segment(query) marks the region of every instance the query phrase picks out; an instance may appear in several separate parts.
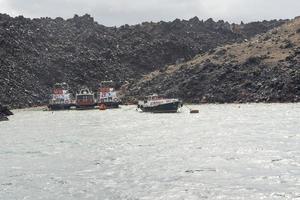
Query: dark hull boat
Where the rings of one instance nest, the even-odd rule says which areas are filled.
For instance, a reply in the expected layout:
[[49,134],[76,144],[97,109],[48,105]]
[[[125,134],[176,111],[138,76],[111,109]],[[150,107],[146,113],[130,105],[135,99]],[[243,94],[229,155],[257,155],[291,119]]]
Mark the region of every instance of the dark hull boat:
[[76,105],[76,109],[79,110],[86,110],[95,109],[96,104],[92,105],[85,106],[79,105],[81,106]]
[[94,98],[94,93],[93,93],[87,88],[82,88],[79,93],[76,94],[76,109],[82,110],[87,109],[94,109],[96,105],[95,96]]
[[48,107],[50,110],[66,110],[70,109],[72,105],[70,104],[49,104]]
[[65,83],[57,83],[56,85],[55,83],[52,93],[51,98],[49,101],[48,108],[51,110],[63,110],[70,109],[73,104],[72,96],[69,91],[69,86]]
[[181,102],[177,101],[177,102],[168,103],[155,106],[150,107],[146,107],[140,106],[138,107],[144,112],[161,113],[174,113],[178,112],[178,110],[181,106]]
[[[104,103],[103,104],[107,107],[105,108],[111,109],[115,108],[119,108],[120,103],[118,102],[106,102]],[[102,103],[99,103],[99,107],[100,106]]]
[[180,100],[176,99],[169,99],[160,97],[156,95],[153,95],[148,97],[143,101],[139,101],[138,106],[139,109],[144,112],[161,113],[174,113],[178,112],[179,108],[183,107],[182,106],[182,102]]
[[118,93],[115,89],[114,82],[110,81],[102,81],[98,90],[98,105],[101,110],[116,108],[119,108],[119,106],[121,102],[119,98],[118,97]]

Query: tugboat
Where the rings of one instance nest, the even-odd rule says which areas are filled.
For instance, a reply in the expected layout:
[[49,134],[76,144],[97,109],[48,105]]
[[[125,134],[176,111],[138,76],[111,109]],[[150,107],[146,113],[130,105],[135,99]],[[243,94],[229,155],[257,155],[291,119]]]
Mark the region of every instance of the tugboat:
[[102,110],[113,108],[119,108],[119,106],[121,102],[119,98],[118,99],[117,91],[115,90],[113,81],[102,81],[99,86],[98,92],[98,96],[97,101],[98,101],[99,109]]
[[183,106],[182,102],[178,99],[173,99],[165,98],[161,97],[156,94],[153,94],[153,95],[146,97],[143,101],[139,101],[138,104],[138,108],[144,112],[161,113],[174,113],[178,112],[178,109]]
[[51,98],[49,101],[48,108],[51,110],[59,110],[70,109],[70,108],[72,105],[72,96],[70,92],[69,91],[69,86],[65,83],[56,83],[53,88],[51,96]]
[[91,109],[95,107],[96,105],[95,96],[94,98],[94,93],[92,92],[87,88],[82,88],[79,93],[76,94],[76,108],[79,109]]

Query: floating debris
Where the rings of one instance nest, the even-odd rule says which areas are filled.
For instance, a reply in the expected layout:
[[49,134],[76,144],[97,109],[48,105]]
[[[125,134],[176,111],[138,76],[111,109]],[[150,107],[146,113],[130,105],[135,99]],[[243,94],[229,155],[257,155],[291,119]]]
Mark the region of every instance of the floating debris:
[[198,110],[192,109],[194,110],[190,110],[191,115],[192,114],[196,114],[199,113],[199,110]]

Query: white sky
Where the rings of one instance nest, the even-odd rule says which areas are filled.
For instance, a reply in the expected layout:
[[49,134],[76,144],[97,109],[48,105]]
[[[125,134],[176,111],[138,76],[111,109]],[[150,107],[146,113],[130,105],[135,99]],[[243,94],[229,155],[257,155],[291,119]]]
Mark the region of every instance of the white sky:
[[86,13],[90,14],[101,24],[110,26],[126,24],[133,24],[140,23],[144,21],[161,21],[159,20],[170,21],[177,18],[184,19],[188,19],[197,16],[201,19],[207,19],[211,17],[216,20],[222,19],[226,21],[239,23],[241,21],[247,22],[251,21],[275,19],[282,19],[291,18],[300,15],[300,0],[0,0],[0,12],[14,16],[21,15],[32,18],[39,17],[56,17],[71,18],[75,14],[82,15]]

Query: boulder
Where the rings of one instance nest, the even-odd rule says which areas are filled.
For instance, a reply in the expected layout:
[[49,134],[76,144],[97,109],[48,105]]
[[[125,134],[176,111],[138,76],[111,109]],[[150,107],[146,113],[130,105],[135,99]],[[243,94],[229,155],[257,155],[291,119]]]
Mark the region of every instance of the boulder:
[[0,113],[0,122],[3,121],[8,121],[8,120],[7,116],[2,113]]
[[2,106],[0,103],[0,121],[6,121],[8,120],[8,116],[13,115],[13,114],[6,106]]

